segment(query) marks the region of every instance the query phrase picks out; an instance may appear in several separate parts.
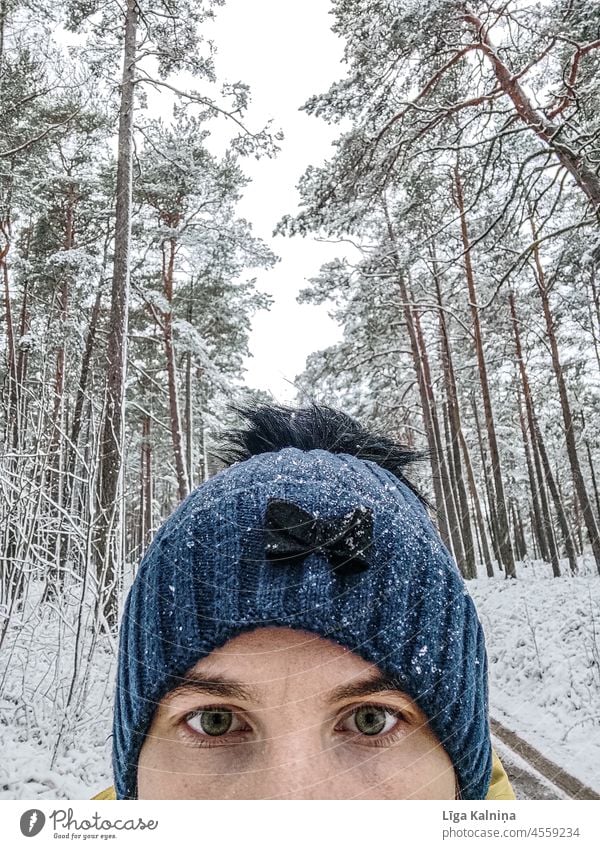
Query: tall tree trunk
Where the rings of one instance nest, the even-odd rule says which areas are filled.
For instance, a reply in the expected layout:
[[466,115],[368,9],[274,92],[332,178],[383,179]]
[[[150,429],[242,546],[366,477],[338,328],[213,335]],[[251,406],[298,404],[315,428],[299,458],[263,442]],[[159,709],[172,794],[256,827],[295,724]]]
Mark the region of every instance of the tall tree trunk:
[[97,327],[101,309],[102,289],[98,288],[86,336],[85,346],[82,358],[72,422],[70,433],[70,444],[68,448],[68,478],[73,479],[76,452],[82,425],[82,413],[90,370],[91,361],[95,344]]
[[539,497],[545,532],[554,577],[559,577],[560,573],[559,554],[549,502],[547,494],[546,482],[542,471],[538,444],[535,431],[529,431],[535,473],[535,477],[537,482]]
[[7,17],[7,0],[0,0],[0,64],[3,60],[4,56],[4,41],[5,37],[4,33],[5,29],[5,24]]
[[5,441],[6,447],[20,443],[21,424],[19,420],[20,403],[16,356],[16,350],[8,265],[8,255],[11,245],[10,226],[10,219],[0,220],[0,234],[4,243],[0,243],[0,273],[2,277],[4,300],[4,316],[6,325],[8,392],[8,405],[6,419]]
[[198,457],[197,476],[201,484],[204,483],[208,476],[206,470],[206,462],[205,427],[201,411],[197,419],[197,427],[200,441],[198,447]]
[[70,435],[70,444],[67,450],[68,455],[67,466],[68,471],[67,480],[72,481],[74,472],[76,451],[82,426],[82,415],[85,396],[89,378],[92,358],[95,349],[97,329],[101,313],[102,297],[108,260],[109,244],[111,232],[107,221],[107,231],[104,245],[102,273],[96,293],[86,336],[85,346],[82,358]]
[[524,560],[525,555],[524,552],[524,543],[520,533],[520,531],[516,509],[514,500],[511,499],[509,509],[513,533],[515,557],[518,562]]
[[519,418],[531,496],[532,508],[532,514],[535,521],[534,529],[541,557],[546,562],[550,562],[549,551],[545,531],[545,527],[540,506],[531,456],[531,452],[526,428],[521,407],[520,395],[518,395]]
[[494,571],[485,528],[485,521],[476,482],[469,451],[462,429],[459,432],[459,437],[467,474],[471,499],[473,504],[480,535],[480,546],[488,577],[494,577]]
[[143,553],[149,544],[152,536],[152,457],[151,434],[151,418],[149,414],[145,414],[142,419],[141,465],[140,517],[140,549]]
[[[60,530],[63,523],[63,513],[67,502],[69,489],[65,479],[65,434],[67,430],[65,400],[66,371],[67,325],[69,314],[69,273],[63,268],[58,289],[58,324],[62,333],[56,358],[54,386],[54,402],[52,414],[52,434],[49,447],[49,465],[47,473],[47,488],[50,498],[50,513],[57,525],[52,527],[48,535],[48,550],[53,553],[54,564],[48,569],[43,601],[56,598],[62,587],[68,552],[68,535]],[[67,189],[65,214],[63,251],[71,251],[74,246],[76,191],[72,182]]]
[[564,426],[567,451],[576,493],[581,509],[598,572],[600,575],[600,535],[583,476],[576,447],[574,425],[565,381],[559,354],[558,347],[550,305],[548,289],[537,243],[538,236],[532,216],[530,221],[534,242],[533,254],[535,263],[534,275],[542,303],[548,338],[550,345],[553,368],[558,386],[560,403]]
[[[554,473],[554,477],[558,490],[560,502],[563,507],[563,513],[565,516],[569,526],[571,538],[575,547],[576,557],[582,556],[582,544],[581,535],[577,535],[577,528],[574,527],[572,512],[568,508],[561,484],[558,468],[555,468]],[[573,501],[575,504],[576,498],[575,493],[573,493]]]
[[560,495],[550,464],[543,437],[535,414],[533,412],[533,423],[536,435],[536,441],[543,467],[547,485],[553,501],[561,532],[565,548],[565,552],[569,561],[569,567],[572,574],[577,573],[577,555],[565,508]]
[[106,400],[102,432],[97,496],[98,512],[95,539],[95,551],[100,603],[109,628],[114,628],[117,623],[119,578],[118,561],[121,547],[115,537],[118,524],[119,483],[122,475],[125,410],[125,384],[127,368],[127,343],[130,274],[129,269],[131,231],[133,128],[136,65],[136,38],[138,19],[138,5],[136,0],[127,0],[124,31],[124,50],[119,119],[116,196],[115,242],[110,315],[106,357],[107,369]]
[[543,559],[539,550],[539,540],[537,534],[538,529],[537,522],[535,518],[531,509],[530,509],[529,513],[529,517],[531,532],[533,555],[533,560]]
[[[10,446],[19,446],[23,439],[23,424],[20,417],[22,395],[18,379],[16,352],[8,263],[8,256],[11,245],[10,189],[9,188],[4,219],[0,219],[0,274],[2,278],[7,350],[6,356],[8,385],[4,435],[5,446],[7,455],[4,470],[7,480],[15,483],[16,493],[19,473],[17,450],[10,452]],[[13,524],[5,518],[7,525],[5,537],[0,552],[4,562],[1,568],[2,577],[8,587],[8,614],[0,625],[0,648],[7,632],[12,612],[20,602],[24,580],[22,565],[19,561],[17,531]],[[12,175],[13,165],[11,161],[10,168]]]
[[591,453],[590,445],[588,440],[584,439],[590,472],[592,484],[592,488],[593,488],[596,506],[596,512],[597,516],[600,516],[600,499],[594,466]]
[[573,512],[576,535],[579,542],[579,550],[583,555],[583,542],[581,526],[581,518],[580,507],[575,485],[573,485],[574,490],[573,493]]
[[471,399],[472,410],[474,418],[480,452],[489,517],[488,522],[489,533],[495,558],[498,564],[499,570],[503,569],[501,554],[498,544],[499,534],[496,513],[494,507],[494,499],[492,483],[489,476],[487,458],[483,439],[474,394]]
[[[27,395],[24,391],[28,362],[28,346],[19,346],[17,357],[17,366],[16,370],[18,393],[20,404],[17,417],[17,421],[21,422],[21,427],[13,432],[13,448],[16,454],[22,449],[22,439],[25,433],[27,414]],[[26,275],[24,280],[19,332],[21,339],[30,327],[29,305],[28,301],[29,291],[29,275]],[[29,262],[32,231],[32,217],[31,214],[25,236],[24,255],[25,263]]]
[[[163,282],[165,294],[171,309],[163,314],[163,324],[165,351],[167,366],[171,433],[177,478],[179,498],[183,500],[189,492],[189,487],[184,457],[181,420],[179,408],[177,370],[173,334],[172,316],[174,271],[174,262],[176,246],[175,238],[170,238],[167,243],[169,248],[163,242]],[[166,248],[169,256],[164,256]]]
[[515,566],[509,531],[509,524],[494,420],[481,331],[474,274],[471,257],[471,249],[466,217],[462,183],[458,162],[454,168],[455,187],[454,198],[459,212],[464,256],[464,264],[469,296],[478,366],[492,468],[496,501],[496,508],[500,537],[498,541],[503,564],[505,568],[505,578],[516,578]]
[[[17,420],[21,423],[21,427],[15,430],[13,436],[13,450],[18,454],[23,447],[24,439],[26,429],[27,411],[27,394],[24,389],[27,374],[28,360],[28,347],[24,346],[19,346],[17,357],[17,366],[16,370],[18,391],[18,395],[20,402]],[[30,326],[28,295],[29,282],[26,277],[23,287],[23,298],[21,307],[19,335],[21,339],[26,333]]]
[[[481,531],[482,529],[476,517],[474,524],[474,537],[477,550],[477,555],[479,562],[483,562],[484,558],[483,555],[483,551],[481,543]],[[475,513],[474,501],[471,495],[471,510]]]
[[[560,566],[552,526],[552,519],[544,485],[544,478],[541,468],[534,421],[533,404],[524,362],[516,310],[514,294],[511,290],[508,295],[508,299],[515,340],[515,348],[525,403],[525,408],[531,443],[531,453],[535,470],[535,477],[530,469],[530,478],[531,494],[534,501],[534,511],[540,520],[540,532],[545,544],[542,548],[544,560],[548,558],[552,566],[552,572],[555,578],[560,577]],[[527,432],[521,408],[521,394],[519,391],[519,414],[525,449],[527,454]],[[531,461],[528,456],[528,469],[531,465]],[[539,493],[539,505],[537,496]]]
[[410,340],[414,371],[417,379],[432,471],[432,477],[440,535],[448,550],[453,551],[445,500],[442,485],[443,474],[440,465],[440,459],[434,433],[434,429],[426,386],[420,359],[420,353],[407,290],[400,264],[395,235],[385,199],[383,199],[383,208],[386,219],[388,233],[394,256],[394,266],[397,273],[397,281],[403,306],[403,314]]
[[[576,554],[571,534],[551,468],[545,446],[535,413],[532,394],[522,352],[519,327],[514,294],[511,290],[509,294],[509,302],[515,340],[515,346],[530,434],[537,451],[535,455],[537,462],[541,461],[544,471],[545,479],[552,498],[570,566],[571,573],[575,572],[577,568]],[[538,478],[541,482],[541,472],[538,467]]]
[[[186,438],[186,468],[190,491],[194,486],[194,455],[193,434],[194,430],[193,425],[193,391],[192,368],[192,356],[191,351],[187,351],[185,359],[186,360],[185,397],[185,416]],[[193,302],[191,296],[188,303],[187,320],[191,325],[193,316]],[[193,293],[193,280],[192,282],[192,295]]]
[[528,474],[533,510],[533,515],[535,519],[535,530],[542,560],[548,563],[552,563],[553,570],[558,567],[558,558],[551,534],[551,525],[547,509],[547,502],[544,508],[541,498],[541,484],[539,476],[536,478],[532,456],[534,452],[530,446],[530,441],[522,410],[521,393],[517,392],[518,397],[517,401],[519,413],[519,418]]
[[[595,471],[594,463],[592,457],[590,445],[588,439],[584,437],[584,442],[586,449],[586,451],[594,495],[596,507],[596,513],[599,518],[600,516],[600,498]],[[584,414],[582,409],[581,414],[582,428],[585,433],[586,422]]]
[[473,557],[471,565],[467,560],[465,554],[465,550],[460,517],[460,508],[457,502],[457,485],[455,468],[452,459],[453,449],[451,443],[452,436],[451,436],[447,401],[442,402],[442,410],[441,414],[443,425],[445,441],[442,446],[444,453],[444,457],[448,459],[447,466],[447,471],[449,482],[449,487],[447,491],[445,490],[446,501],[452,499],[452,514],[457,517],[455,534],[456,538],[456,545],[459,549],[461,553],[461,561],[459,565],[462,574],[465,579],[472,579],[476,577],[475,563]]
[[[459,522],[455,507],[454,496],[441,436],[433,388],[428,356],[417,310],[412,308],[412,322],[416,337],[416,353],[415,368],[422,372],[423,384],[429,418],[433,436],[434,449],[437,455],[437,464],[440,476],[440,496],[445,506],[445,511],[448,523],[448,529],[454,555],[462,575],[468,578],[464,555],[464,551]],[[402,280],[401,287],[401,296],[404,302],[408,304],[414,303],[412,295]]]
[[515,502],[515,508],[517,520],[518,528],[518,533],[521,544],[521,559],[524,560],[527,556],[528,551],[527,548],[527,542],[525,536],[523,523],[521,513],[519,507],[518,502]]
[[431,242],[431,253],[438,306],[438,316],[442,354],[442,361],[446,394],[448,401],[448,413],[450,432],[450,451],[448,458],[453,465],[462,539],[464,547],[465,569],[468,577],[473,579],[477,576],[474,545],[468,501],[461,459],[460,437],[462,428],[452,356],[444,311],[435,249],[435,245]]

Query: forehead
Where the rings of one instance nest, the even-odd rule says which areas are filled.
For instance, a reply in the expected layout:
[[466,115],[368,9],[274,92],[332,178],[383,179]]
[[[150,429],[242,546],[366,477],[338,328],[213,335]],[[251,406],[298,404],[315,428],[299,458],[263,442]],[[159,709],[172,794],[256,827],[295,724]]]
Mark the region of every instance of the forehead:
[[310,679],[333,686],[353,678],[376,676],[379,672],[377,665],[368,662],[347,648],[311,632],[283,627],[269,627],[254,630],[237,636],[195,664],[192,671],[208,675],[217,674],[258,685],[266,685],[285,679],[304,687]]
[[331,709],[338,705],[383,700],[386,704],[411,711],[411,715],[423,725],[427,725],[427,716],[409,694],[398,688],[398,682],[383,673],[378,666],[367,661],[351,650],[311,632],[281,627],[264,627],[236,636],[188,669],[180,683],[164,695],[160,704],[160,715],[166,715],[171,708],[201,697],[209,700],[216,696],[221,701],[241,702],[282,719],[309,714],[314,710]]

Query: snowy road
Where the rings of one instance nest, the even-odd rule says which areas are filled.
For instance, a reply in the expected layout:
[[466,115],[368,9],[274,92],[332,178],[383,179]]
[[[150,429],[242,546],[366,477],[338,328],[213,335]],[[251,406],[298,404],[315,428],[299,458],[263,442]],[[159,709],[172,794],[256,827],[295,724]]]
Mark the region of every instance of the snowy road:
[[496,720],[491,719],[492,741],[494,748],[501,759],[515,793],[517,799],[599,799],[600,795],[566,772]]
[[520,757],[512,757],[512,753],[507,749],[500,752],[495,740],[494,745],[499,753],[517,799],[539,800],[548,799],[566,799],[571,798],[561,790],[532,769]]

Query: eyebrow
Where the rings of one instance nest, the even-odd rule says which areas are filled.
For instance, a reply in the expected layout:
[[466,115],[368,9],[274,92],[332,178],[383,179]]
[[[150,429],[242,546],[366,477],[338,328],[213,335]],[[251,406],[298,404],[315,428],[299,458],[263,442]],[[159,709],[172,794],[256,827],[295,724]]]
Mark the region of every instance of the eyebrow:
[[394,691],[401,695],[407,697],[405,692],[400,688],[398,680],[392,677],[383,675],[379,676],[351,684],[346,684],[335,688],[329,695],[327,701],[331,703],[353,698],[370,695],[387,691]]
[[213,676],[208,678],[200,673],[191,672],[178,679],[179,683],[166,694],[165,698],[169,700],[192,691],[199,694],[210,695],[226,698],[232,698],[247,701],[256,700],[256,694],[249,688],[239,682],[230,680],[220,676]]
[[[200,673],[191,672],[178,679],[179,683],[164,696],[167,701],[190,692],[226,698],[238,699],[244,701],[259,701],[258,697],[255,691],[240,682],[235,681],[219,676],[213,676],[208,678]],[[399,681],[392,677],[383,675],[354,683],[340,685],[329,693],[326,701],[330,704],[341,701],[388,691],[394,691],[406,697],[406,695],[399,685]]]

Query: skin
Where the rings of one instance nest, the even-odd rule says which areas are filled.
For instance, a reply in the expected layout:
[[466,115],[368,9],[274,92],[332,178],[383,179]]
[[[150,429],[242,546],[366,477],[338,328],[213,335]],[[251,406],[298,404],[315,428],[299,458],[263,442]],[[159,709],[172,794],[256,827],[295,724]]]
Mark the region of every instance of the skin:
[[[188,673],[182,686],[168,693],[160,702],[138,758],[138,799],[455,799],[455,775],[450,758],[428,725],[427,718],[412,699],[383,680],[380,670],[344,647],[307,632],[280,628],[263,628],[240,635],[198,662]],[[218,734],[206,734],[206,727]]]

